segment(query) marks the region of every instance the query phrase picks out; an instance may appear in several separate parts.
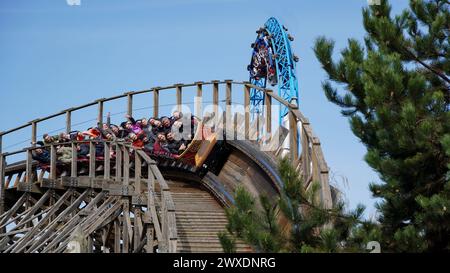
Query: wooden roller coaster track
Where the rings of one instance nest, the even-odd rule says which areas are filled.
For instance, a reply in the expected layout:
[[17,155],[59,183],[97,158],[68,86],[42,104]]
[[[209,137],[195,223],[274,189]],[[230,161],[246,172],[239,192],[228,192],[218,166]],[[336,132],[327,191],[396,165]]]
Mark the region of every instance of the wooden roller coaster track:
[[[175,85],[125,93],[114,97],[100,99],[84,105],[67,109],[57,113],[0,133],[0,252],[161,252],[208,252],[221,251],[216,232],[225,229],[226,223],[224,208],[232,204],[234,188],[242,184],[254,194],[277,195],[282,185],[276,169],[276,157],[284,153],[283,142],[287,134],[290,160],[303,178],[306,188],[314,181],[320,184],[320,201],[328,208],[332,206],[332,198],[327,167],[318,138],[314,134],[308,121],[296,107],[282,99],[269,89],[259,88],[248,83],[227,80]],[[164,90],[176,90],[176,108],[182,110],[182,92],[187,88],[196,87],[196,99],[195,114],[200,117],[202,110],[203,86],[212,85],[213,111],[216,117],[223,117],[223,129],[226,135],[242,135],[244,140],[234,140],[228,141],[232,151],[226,161],[222,164],[220,173],[208,173],[200,178],[191,166],[172,160],[150,158],[144,151],[120,142],[103,141],[105,152],[101,158],[95,154],[94,142],[89,141],[90,151],[88,159],[81,163],[77,157],[76,142],[67,143],[72,152],[71,162],[65,166],[68,171],[66,176],[61,175],[55,144],[47,145],[50,152],[50,163],[43,168],[32,159],[33,146],[12,152],[2,152],[2,139],[12,133],[31,126],[31,141],[36,143],[38,123],[62,116],[66,116],[66,131],[71,132],[72,112],[94,106],[98,107],[97,124],[103,124],[104,103],[126,97],[128,114],[133,115],[133,98],[140,94],[153,93],[153,116],[159,116],[159,93]],[[272,100],[289,108],[289,128],[278,128],[280,134],[272,133],[272,126],[262,126],[264,120],[265,124],[272,124]],[[263,91],[266,103],[264,115],[251,120],[249,109],[251,87]],[[244,114],[232,113],[232,90],[243,92]],[[225,112],[219,114],[219,86],[225,85]],[[26,161],[6,164],[7,160],[17,154],[25,154]],[[240,241],[238,251],[248,252],[252,249]],[[87,165],[88,174],[80,174],[79,164]],[[269,153],[260,150],[263,145],[272,146]],[[115,157],[110,156],[110,150],[115,150]]]

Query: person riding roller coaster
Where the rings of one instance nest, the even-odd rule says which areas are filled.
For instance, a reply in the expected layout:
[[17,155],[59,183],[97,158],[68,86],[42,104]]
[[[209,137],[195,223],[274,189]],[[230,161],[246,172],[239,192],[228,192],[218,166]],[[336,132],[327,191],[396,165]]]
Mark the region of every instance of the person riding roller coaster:
[[250,72],[250,76],[256,80],[260,80],[262,78],[266,78],[272,86],[277,85],[276,69],[274,59],[273,61],[274,56],[270,42],[269,38],[265,32],[259,34],[257,39],[253,45],[252,43],[253,50],[251,62],[247,68]]

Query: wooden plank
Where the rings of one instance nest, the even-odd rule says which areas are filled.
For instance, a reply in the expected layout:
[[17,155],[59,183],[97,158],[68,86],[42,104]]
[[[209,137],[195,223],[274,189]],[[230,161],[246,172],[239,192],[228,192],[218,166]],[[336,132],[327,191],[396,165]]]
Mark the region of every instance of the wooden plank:
[[104,178],[105,180],[109,180],[110,178],[111,167],[110,158],[110,151],[111,153],[110,147],[110,143],[106,142],[104,144]]
[[124,219],[122,223],[122,233],[123,247],[122,252],[124,253],[128,253],[129,251],[129,233],[128,228],[129,226],[126,217],[128,216],[129,218],[129,204],[127,200],[123,200],[123,213]]
[[215,123],[213,124],[217,124],[217,120],[219,115],[218,106],[219,108],[219,81],[213,81],[213,110],[215,117]]
[[148,196],[147,200],[148,204],[147,205],[150,212],[151,218],[153,222],[156,235],[156,236],[158,240],[162,240],[162,234],[161,227],[157,212],[156,210],[154,198],[155,194],[154,190],[155,182],[155,178],[152,171],[150,169],[150,165],[149,167],[148,188]]
[[142,161],[140,156],[137,152],[135,155],[135,193],[136,195],[140,195],[141,193],[141,179],[142,165]]
[[203,90],[202,88],[203,86],[201,82],[200,82],[198,83],[197,84],[197,91],[195,101],[195,113],[194,115],[198,117],[202,118],[202,98]]
[[133,236],[133,252],[137,251],[138,248],[140,243],[140,233],[138,223],[139,220],[140,222],[140,218],[136,217],[140,214],[140,210],[136,208],[134,211],[134,217]]
[[96,166],[96,151],[95,147],[94,142],[90,142],[89,145],[89,177],[91,178],[95,178]]
[[244,123],[245,139],[247,140],[249,139],[250,113],[250,88],[248,84],[245,84],[244,87],[244,102],[245,112]]
[[33,143],[33,147],[34,147],[36,142],[37,142],[37,123],[38,122],[35,121],[31,122],[31,142]]
[[71,146],[72,153],[71,164],[71,177],[75,179],[78,175],[77,171],[77,167],[78,161],[77,162],[78,156],[77,146],[76,143],[72,143]]
[[133,95],[129,93],[127,95],[127,114],[131,116],[133,115]]
[[50,170],[49,179],[56,179],[56,171],[57,171],[56,167],[57,157],[56,153],[56,149],[55,145],[52,144],[51,146],[50,155]]
[[305,184],[307,181],[307,179],[310,175],[310,165],[311,161],[310,156],[310,151],[309,138],[306,132],[302,126],[301,135],[301,144],[302,148],[301,155],[301,159],[303,172],[303,177]]
[[290,156],[292,164],[295,165],[298,159],[298,140],[297,121],[296,116],[291,112],[293,111],[289,111],[289,120],[290,134],[289,132],[290,138]]
[[232,95],[232,80],[225,80],[226,84],[226,88],[225,105],[226,105],[224,121],[225,121],[224,128],[225,129],[227,134],[226,137],[228,138],[232,138],[232,135],[228,135],[228,132],[231,131],[232,125],[231,113]]
[[30,190],[33,182],[33,177],[32,160],[33,162],[32,156],[32,152],[31,150],[27,150],[26,155],[26,180],[25,180]]
[[[266,133],[270,135],[272,130],[272,101],[271,96],[269,96],[266,92],[265,94],[265,102],[266,110],[265,108],[266,126]],[[268,91],[269,93],[269,90]]]
[[71,113],[73,112],[69,111],[66,111],[66,133],[69,133],[71,130]]
[[135,213],[135,218],[136,220],[134,224],[137,225],[137,229],[139,236],[138,236],[140,241],[141,237],[142,238],[144,230],[142,218],[142,211],[138,208],[136,208]]
[[126,147],[122,147],[123,157],[123,184],[124,186],[128,186],[129,185],[130,177],[129,172],[130,174],[130,168],[129,153]]
[[102,100],[99,100],[98,103],[98,110],[97,123],[100,129],[101,127],[102,129],[103,123],[103,114],[104,104]]
[[156,118],[160,117],[159,116],[159,90],[157,89],[153,89],[153,116]]
[[121,171],[122,165],[122,150],[120,145],[116,145],[116,163],[115,178],[116,182],[121,182],[122,176],[122,169]]
[[176,97],[177,111],[181,111],[182,109],[182,85],[180,84],[176,86]]
[[115,220],[114,223],[114,253],[118,253],[122,252],[120,250],[120,225],[119,220]]

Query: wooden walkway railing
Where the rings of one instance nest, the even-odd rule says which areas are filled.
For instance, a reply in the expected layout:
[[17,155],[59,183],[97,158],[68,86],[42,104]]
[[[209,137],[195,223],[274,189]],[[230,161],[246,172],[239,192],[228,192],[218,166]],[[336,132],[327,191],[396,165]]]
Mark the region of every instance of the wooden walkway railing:
[[[36,119],[17,127],[0,133],[0,215],[4,208],[4,193],[6,181],[5,176],[5,165],[6,157],[15,153],[2,153],[2,138],[12,133],[25,128],[31,127],[31,142],[37,142],[37,127],[41,122],[65,115],[66,121],[66,132],[71,131],[72,114],[78,110],[97,106],[98,114],[96,120],[100,127],[103,123],[104,103],[126,97],[127,103],[127,113],[133,115],[133,98],[140,94],[153,93],[153,116],[159,116],[159,110],[160,92],[167,90],[175,90],[176,102],[177,109],[181,109],[183,103],[182,96],[184,89],[190,87],[196,87],[196,104],[194,114],[201,117],[203,104],[204,86],[212,85],[213,111],[219,117],[219,86],[225,86],[225,109],[227,124],[232,124],[231,111],[231,106],[240,102],[232,101],[232,91],[244,92],[244,100],[243,104],[245,109],[244,120],[245,136],[248,138],[252,129],[250,107],[250,90],[254,88],[264,93],[265,99],[265,113],[263,118],[266,124],[272,124],[271,106],[277,102],[289,108],[289,156],[303,177],[307,187],[313,181],[319,182],[321,186],[321,200],[326,207],[332,207],[332,202],[329,181],[329,170],[323,155],[319,139],[315,136],[308,120],[302,115],[297,106],[284,100],[271,90],[262,88],[252,85],[248,82],[237,82],[230,80],[223,81],[197,82],[190,84],[177,84],[164,87],[155,87],[147,90],[133,91],[109,98],[102,98],[81,106],[73,107],[43,118]],[[271,126],[265,126],[261,132],[270,136],[272,134]],[[93,176],[94,161],[91,168],[89,176]],[[30,169],[31,162],[29,159],[27,165]],[[26,178],[31,175],[28,171]],[[55,173],[51,173],[52,178]]]

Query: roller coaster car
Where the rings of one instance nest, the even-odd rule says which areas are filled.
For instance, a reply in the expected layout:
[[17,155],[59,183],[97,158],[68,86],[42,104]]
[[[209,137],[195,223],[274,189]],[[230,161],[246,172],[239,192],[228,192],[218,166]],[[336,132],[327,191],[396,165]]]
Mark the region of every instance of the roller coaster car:
[[198,121],[196,128],[196,131],[193,139],[184,152],[177,157],[181,161],[189,165],[196,167],[198,175],[203,176],[209,171],[218,174],[230,153],[230,150],[224,141],[218,140],[217,133],[210,127],[205,125],[205,122]]
[[251,61],[247,68],[250,74],[250,77],[256,80],[260,80],[262,78],[266,78],[271,85],[274,86],[277,84],[276,64],[277,54],[274,54],[271,45],[269,38],[268,33],[260,34],[257,39],[252,45],[253,51]]
[[[180,161],[195,168],[198,175],[203,176],[209,171],[218,174],[226,161],[231,151],[225,141],[219,140],[218,141],[217,134],[211,127],[205,125],[207,122],[207,118],[202,122],[195,118],[193,122],[195,133],[193,138],[184,152],[178,156],[167,152],[163,152],[162,149],[154,148],[157,151],[147,152],[150,156],[158,158],[165,158]],[[89,158],[85,156],[78,156],[77,161],[80,168],[85,169],[89,166]],[[59,174],[70,166],[70,165],[57,162],[58,172]],[[50,163],[40,163],[39,168],[44,170],[50,172]],[[105,157],[98,155],[95,160],[99,162],[99,167],[103,162]],[[111,155],[111,160],[115,160],[115,155]]]

